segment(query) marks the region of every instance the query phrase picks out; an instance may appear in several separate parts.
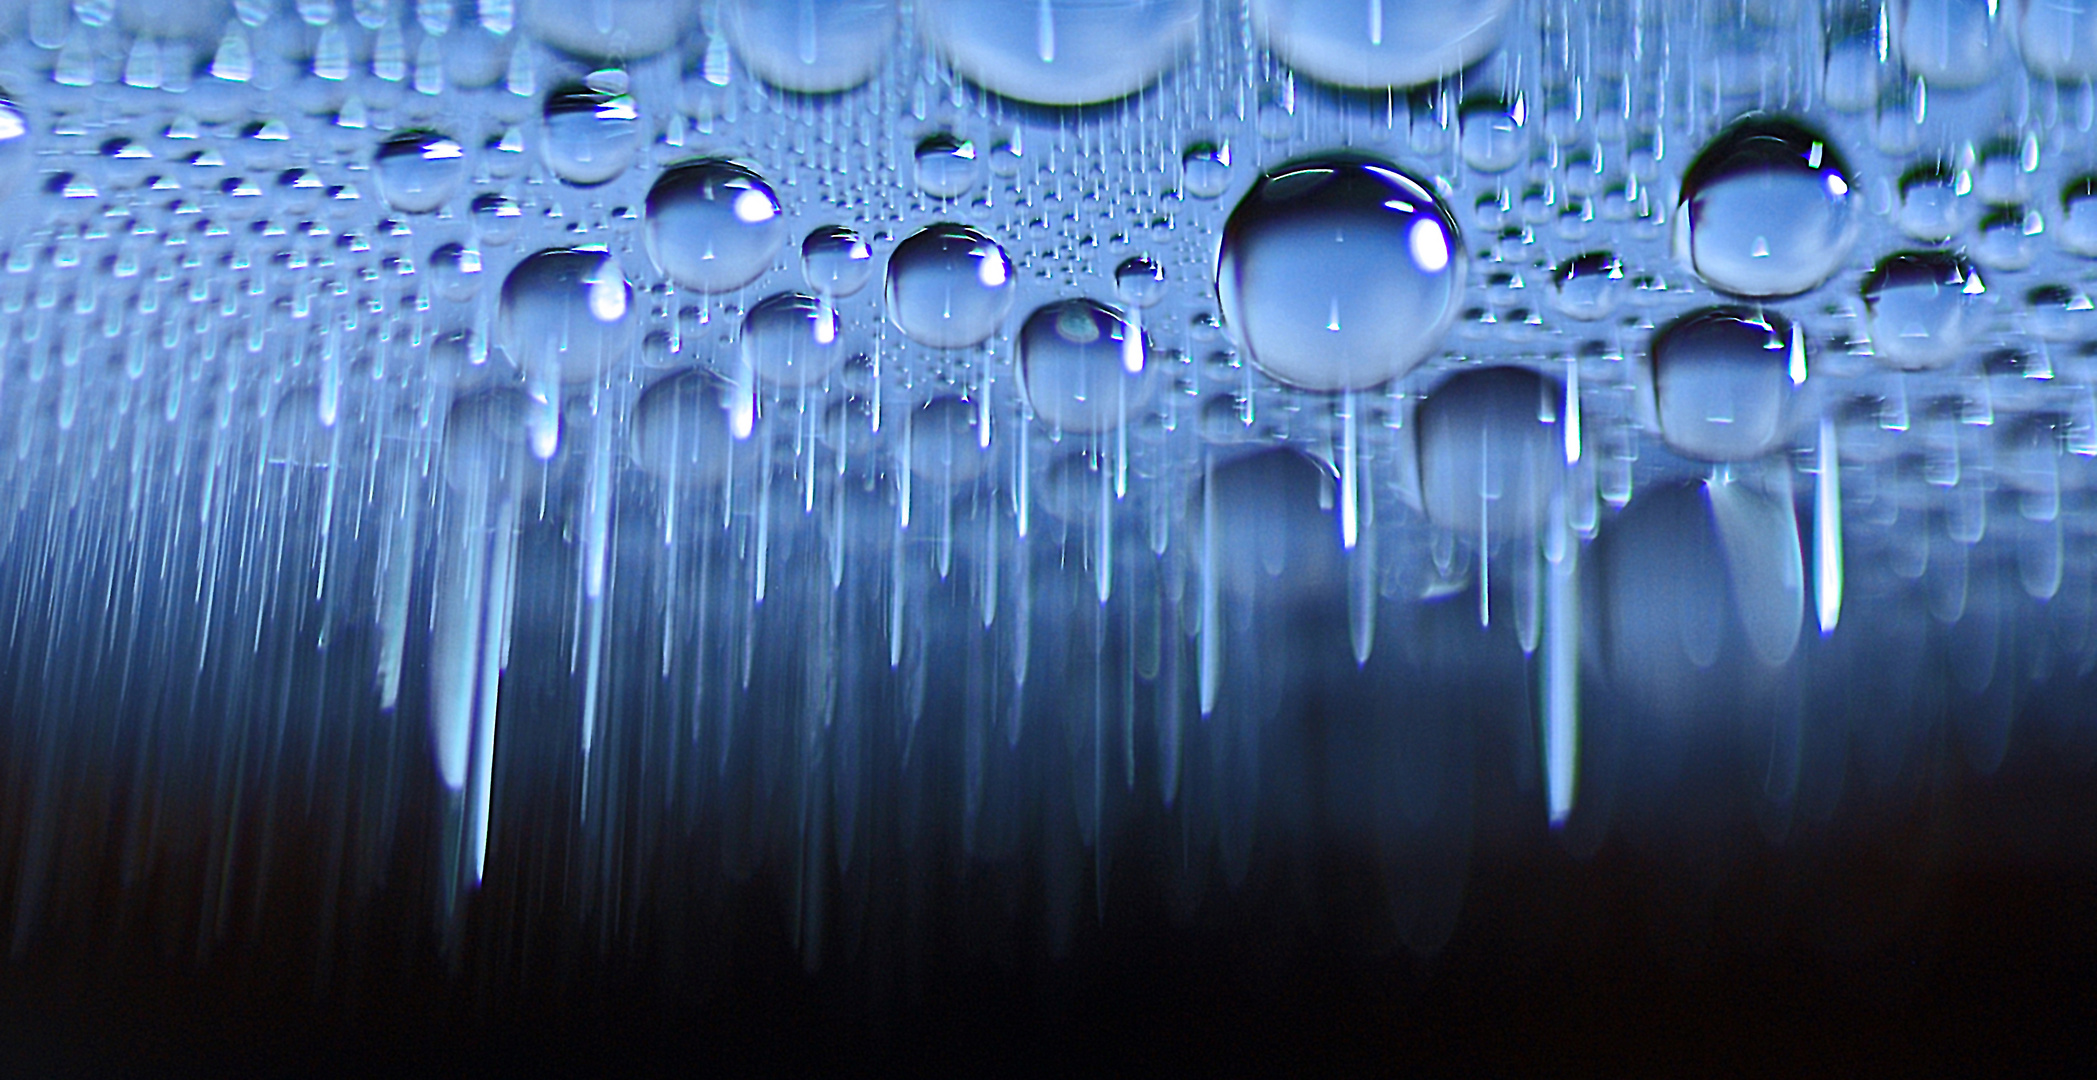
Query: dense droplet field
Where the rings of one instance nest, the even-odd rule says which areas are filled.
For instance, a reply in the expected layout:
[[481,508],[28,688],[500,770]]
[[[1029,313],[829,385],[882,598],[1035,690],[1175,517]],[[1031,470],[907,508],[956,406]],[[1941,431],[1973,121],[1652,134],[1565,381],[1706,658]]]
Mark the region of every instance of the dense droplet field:
[[1745,739],[1758,822],[1780,842],[1799,813],[1834,815],[1846,782],[1897,793],[1938,750],[1985,774],[2002,762],[2016,711],[2052,701],[2049,739],[2082,755],[2097,731],[2084,699],[2097,658],[2097,316],[2097,13],[2041,0],[1482,0],[574,0],[6,0],[0,34],[0,611],[8,616],[4,855],[18,947],[101,870],[176,898],[167,933],[207,950],[261,910],[276,860],[318,870],[328,934],[414,850],[451,934],[486,881],[517,911],[559,906],[621,926],[652,889],[705,889],[770,867],[807,956],[891,875],[950,873],[923,845],[1042,884],[1055,941],[1106,882],[1115,844],[1145,851],[1187,896],[1234,886],[1331,813],[1391,858],[1390,907],[1405,942],[1434,949],[1460,906],[1481,742],[1508,739],[1535,819],[1590,852],[1640,775],[1640,739]]

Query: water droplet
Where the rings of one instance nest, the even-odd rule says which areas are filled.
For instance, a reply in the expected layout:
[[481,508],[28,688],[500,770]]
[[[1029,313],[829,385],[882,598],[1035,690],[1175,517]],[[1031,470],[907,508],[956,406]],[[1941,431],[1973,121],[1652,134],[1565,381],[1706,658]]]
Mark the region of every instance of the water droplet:
[[[1031,314],[1020,331],[1019,346],[1022,380],[1029,403],[1037,419],[1052,428],[1075,433],[1087,434],[1113,430],[1147,403],[1154,390],[1153,368],[1140,357],[1133,373],[1124,359],[1130,342],[1140,333],[1116,310],[1088,299],[1073,299],[1047,305]],[[1148,342],[1136,346],[1147,356]]]
[[533,0],[518,0],[519,21],[523,28],[544,43],[568,53],[589,57],[635,58],[653,55],[677,43],[688,29],[698,24],[688,0]]
[[1187,193],[1198,198],[1215,198],[1223,194],[1230,184],[1231,154],[1227,143],[1197,142],[1187,147],[1182,158],[1183,184]]
[[433,250],[429,261],[439,298],[456,303],[471,300],[479,291],[483,277],[483,265],[479,251],[458,243],[447,243]]
[[1262,178],[1232,212],[1226,224],[1220,250],[1217,289],[1225,319],[1260,369],[1284,383],[1311,390],[1367,389],[1402,375],[1434,353],[1456,314],[1463,291],[1465,261],[1455,221],[1441,200],[1420,182],[1386,164],[1369,159],[1334,157],[1293,162]]
[[444,476],[452,486],[462,488],[476,481],[493,481],[526,467],[531,458],[527,452],[531,403],[524,393],[512,387],[496,387],[464,395],[453,403],[445,426],[443,456]]
[[1997,206],[1984,213],[1978,224],[1979,237],[1969,251],[1974,261],[1988,268],[2006,271],[2022,270],[2030,266],[2037,253],[2036,237],[2043,231],[2043,221],[2035,210],[2018,206]]
[[780,387],[805,387],[820,384],[839,368],[846,354],[836,307],[818,297],[795,293],[782,293],[767,298],[752,307],[743,321],[741,350],[744,364],[761,379]]
[[1552,279],[1555,289],[1554,304],[1560,312],[1574,319],[1591,321],[1605,318],[1613,313],[1623,294],[1625,274],[1621,260],[1609,252],[1590,252],[1565,261],[1555,269]]
[[1422,506],[1433,522],[1463,535],[1477,536],[1482,528],[1491,536],[1534,532],[1543,524],[1551,493],[1561,484],[1564,473],[1563,441],[1555,423],[1545,420],[1560,414],[1565,392],[1558,382],[1529,369],[1503,366],[1460,371],[1435,388],[1420,405],[1415,425]]
[[733,414],[744,393],[714,373],[689,367],[660,378],[643,391],[635,405],[632,423],[632,455],[637,465],[658,479],[698,485],[716,483],[726,474],[734,451]]
[[468,170],[464,148],[458,141],[440,133],[425,130],[400,132],[384,141],[375,154],[374,167],[381,195],[390,206],[405,213],[430,213],[441,207],[463,183]]
[[488,193],[476,197],[470,206],[475,227],[483,244],[499,247],[507,244],[514,239],[523,213],[521,206],[515,200],[500,194]]
[[1652,391],[1660,436],[1669,447],[1688,457],[1709,461],[1741,461],[1757,458],[1779,447],[1790,435],[1795,387],[1790,370],[1792,326],[1778,314],[1735,308],[1713,308],[1689,314],[1658,331],[1651,347]]
[[917,409],[911,419],[909,468],[914,474],[927,479],[959,484],[975,479],[989,466],[991,455],[981,443],[977,429],[979,409],[975,403],[960,395],[945,395],[931,399]]
[[1976,306],[1983,292],[1972,268],[1949,251],[1899,252],[1882,259],[1863,282],[1862,294],[1866,304],[1866,327],[1876,355],[1884,364],[1907,371],[1942,367],[1957,359],[1971,342],[1981,318]]
[[858,86],[878,72],[892,51],[896,19],[894,0],[732,0],[724,6],[724,31],[743,64],[760,79],[789,91],[812,94],[836,93]]
[[1513,0],[1480,0],[1456,4],[1424,0],[1288,0],[1252,0],[1253,23],[1274,54],[1299,72],[1321,81],[1347,87],[1378,88],[1411,86],[1430,82],[1468,67],[1496,47]]
[[1894,38],[1906,67],[1934,87],[1953,88],[1972,86],[1985,81],[1995,68],[1998,49],[1997,0],[1907,0],[1892,7]]
[[705,292],[724,292],[747,285],[765,272],[790,235],[777,198],[765,180],[747,167],[721,159],[705,159],[674,166],[659,178],[646,197],[646,248],[657,266],[680,285]]
[[1702,278],[1720,290],[1754,298],[1801,294],[1828,280],[1844,263],[1857,232],[1849,170],[1832,142],[1790,119],[1754,113],[1724,130],[1696,157],[1685,174],[1676,224],[1677,251]]
[[921,0],[916,11],[927,40],[962,74],[992,92],[1021,101],[1060,106],[1107,102],[1132,94],[1152,82],[1194,41],[1202,6],[1199,0],[1147,0],[1137,3],[1084,0]]
[[1147,256],[1138,255],[1124,260],[1115,271],[1116,292],[1125,301],[1135,307],[1146,308],[1155,305],[1167,295],[1168,287],[1164,267]]
[[0,95],[0,198],[9,193],[34,166],[28,117],[14,104]]
[[1527,152],[1526,103],[1519,98],[1512,104],[1498,98],[1481,98],[1467,102],[1461,110],[1461,153],[1466,163],[1475,170],[1487,173],[1505,172],[1520,162]]
[[939,223],[927,227],[900,243],[889,259],[886,292],[888,318],[912,340],[937,348],[957,348],[979,344],[995,333],[1013,305],[1012,263],[1001,246],[985,234],[961,224]]
[[843,297],[857,294],[871,278],[873,267],[871,248],[857,232],[842,226],[824,226],[811,231],[802,243],[802,276],[813,291],[833,297]]
[[2056,241],[2063,249],[2081,256],[2097,258],[2097,176],[2084,176],[2066,185],[2061,196],[2063,215],[2054,232]]
[[1963,189],[1970,187],[1970,183],[1948,165],[1928,164],[1909,170],[1900,181],[1901,203],[1898,214],[1898,225],[1905,234],[1916,240],[1939,242],[1950,239],[1966,226],[1971,202]]
[[528,257],[510,272],[502,287],[500,311],[503,345],[526,372],[552,372],[563,382],[584,381],[595,378],[626,355],[638,320],[632,316],[633,292],[615,259],[602,250],[552,249]]
[[915,176],[920,189],[936,198],[953,199],[966,193],[976,182],[978,161],[974,144],[949,133],[941,132],[928,137],[918,144],[915,151]]
[[640,145],[635,100],[628,95],[606,93],[581,83],[570,83],[548,94],[543,111],[544,131],[542,151],[548,167],[563,180],[582,187],[603,184],[619,176],[631,165]]

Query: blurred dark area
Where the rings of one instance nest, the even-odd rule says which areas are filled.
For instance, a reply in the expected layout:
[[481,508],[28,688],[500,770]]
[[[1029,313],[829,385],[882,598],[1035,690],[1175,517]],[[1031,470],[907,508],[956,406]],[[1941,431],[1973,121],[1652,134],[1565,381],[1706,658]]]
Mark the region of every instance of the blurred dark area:
[[[1921,762],[1931,781],[1906,802],[1847,799],[1833,816],[1772,843],[1753,824],[1727,753],[1694,758],[1670,784],[1619,802],[1612,834],[1590,857],[1574,858],[1505,768],[1480,768],[1471,870],[1449,943],[1424,957],[1395,940],[1378,910],[1377,860],[1330,830],[1326,842],[1266,852],[1242,887],[1171,896],[1152,863],[1177,856],[1163,840],[1124,844],[1060,957],[1039,918],[988,919],[1017,929],[980,933],[986,908],[1037,905],[1040,881],[959,871],[894,879],[812,974],[794,946],[774,870],[710,890],[665,890],[611,921],[524,907],[499,873],[470,905],[449,959],[412,870],[429,855],[409,844],[367,910],[345,914],[332,949],[316,946],[317,882],[300,882],[297,856],[280,866],[269,911],[210,950],[169,946],[181,917],[118,887],[115,868],[0,967],[0,1072],[19,1078],[784,1074],[1070,1075],[1310,1068],[1325,1074],[1532,1075],[1961,1075],[2056,1072],[2081,1059],[2081,1036],[2097,1014],[2097,777],[2032,739],[2014,739],[2000,773],[1982,779],[1940,754]],[[957,854],[919,853],[951,870]],[[1509,752],[1486,737],[1482,760]]]

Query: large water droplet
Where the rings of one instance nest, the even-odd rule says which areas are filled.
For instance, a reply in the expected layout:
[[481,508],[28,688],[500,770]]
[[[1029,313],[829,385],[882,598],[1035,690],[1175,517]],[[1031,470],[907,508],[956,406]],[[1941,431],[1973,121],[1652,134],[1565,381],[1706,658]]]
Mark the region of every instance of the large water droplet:
[[1410,86],[1429,82],[1460,70],[1488,54],[1498,43],[1512,0],[1472,0],[1462,3],[1412,0],[1252,0],[1253,22],[1268,45],[1285,63],[1314,79],[1347,87],[1374,88]]
[[2084,176],[2070,182],[2062,192],[2062,216],[2054,232],[2056,242],[2064,249],[2078,255],[2097,258],[2097,176]]
[[2097,78],[2097,10],[2073,0],[2025,0],[2020,6],[2019,46],[2024,61],[2033,72],[2045,78],[2066,82]]
[[811,231],[802,243],[802,269],[804,279],[813,291],[834,297],[855,295],[871,278],[873,267],[871,248],[857,232],[842,226],[823,226]]
[[[1023,385],[1036,418],[1053,428],[1076,433],[1094,433],[1114,429],[1146,404],[1153,391],[1152,367],[1146,362],[1148,343],[1134,341],[1139,332],[1116,310],[1088,299],[1074,299],[1043,306],[1030,315],[1021,330],[1019,345]],[[1138,355],[1132,372],[1127,361],[1132,351]]]
[[1950,252],[1930,251],[1893,254],[1880,261],[1863,282],[1862,294],[1866,304],[1867,328],[1876,357],[1891,367],[1912,370],[1942,367],[1957,359],[1979,329],[1977,305],[1984,290],[1971,267]]
[[1792,327],[1780,315],[1735,308],[1717,308],[1691,313],[1657,332],[1651,348],[1652,391],[1660,436],[1669,447],[1686,456],[1707,461],[1741,461],[1756,458],[1777,448],[1790,434],[1796,385],[1791,372]]
[[889,259],[886,292],[888,318],[912,340],[937,348],[957,348],[979,344],[995,333],[1013,305],[1012,263],[1001,246],[985,234],[961,224],[941,223],[926,227],[899,244]]
[[1555,423],[1563,411],[1564,390],[1557,382],[1527,368],[1493,367],[1458,372],[1440,385],[1421,403],[1415,424],[1423,508],[1433,522],[1464,535],[1532,533],[1543,524],[1551,493],[1563,482],[1565,442]]
[[756,375],[775,386],[804,387],[819,384],[840,366],[846,354],[836,307],[817,297],[792,292],[770,296],[752,307],[743,322],[741,349],[744,363]]
[[391,207],[406,213],[428,213],[439,209],[463,183],[468,171],[464,148],[457,140],[433,131],[407,131],[395,135],[382,143],[375,154],[374,167],[381,195]]
[[29,120],[18,106],[0,96],[0,197],[7,195],[34,166]]
[[549,168],[563,180],[581,187],[606,183],[622,174],[632,162],[640,144],[638,116],[634,99],[623,93],[609,93],[577,82],[556,89],[547,96],[543,112],[544,134],[541,151]]
[[478,481],[495,481],[514,471],[523,469],[532,460],[527,448],[531,403],[524,393],[513,387],[497,387],[461,396],[451,407],[444,431],[443,468],[445,479],[456,488]]
[[1971,182],[1949,166],[1938,164],[1917,166],[1903,175],[1900,184],[1901,201],[1897,220],[1902,231],[1915,240],[1941,242],[1954,236],[1966,226],[1971,199],[1966,196]]
[[744,393],[717,375],[704,369],[688,368],[662,377],[643,391],[635,406],[632,423],[632,455],[637,465],[659,479],[695,484],[716,483],[726,472],[734,451],[733,416]]
[[1933,86],[1947,88],[1972,86],[1985,81],[1995,68],[1998,50],[1997,0],[1904,0],[1891,6],[1895,42],[1908,69]]
[[698,24],[688,0],[518,0],[522,27],[548,45],[567,52],[587,57],[630,58],[651,56],[678,42],[686,30]]
[[978,167],[977,154],[973,143],[949,133],[942,132],[923,139],[915,149],[915,176],[920,189],[938,198],[953,199],[965,194],[975,184]]
[[909,469],[925,479],[955,484],[964,483],[979,477],[990,464],[991,454],[981,443],[978,429],[979,411],[975,403],[959,395],[946,395],[934,398],[918,408],[911,418]]
[[790,235],[777,198],[763,178],[741,165],[718,159],[705,159],[672,167],[658,179],[646,198],[646,246],[657,267],[680,285],[705,292],[721,292],[743,287],[765,272]]
[[1366,389],[1402,375],[1434,353],[1457,310],[1465,277],[1465,260],[1455,221],[1439,198],[1424,185],[1384,162],[1350,157],[1333,157],[1289,163],[1261,179],[1230,214],[1221,244],[1217,288],[1225,319],[1261,369],[1282,382],[1310,390]]
[[537,253],[520,262],[508,275],[501,292],[500,317],[504,347],[526,372],[555,371],[561,381],[572,382],[594,379],[627,353],[638,320],[632,316],[633,292],[616,260],[602,250],[554,249]]
[[1677,251],[1701,277],[1718,289],[1744,296],[1775,297],[1802,293],[1826,281],[1844,263],[1857,233],[1850,175],[1841,155],[1825,137],[1789,119],[1756,113],[1725,129],[1697,156],[1684,176],[1676,226]]
[[891,53],[896,17],[894,0],[731,0],[723,6],[723,29],[743,64],[764,81],[791,91],[812,94],[836,93],[856,87],[875,75]]
[[1138,91],[1158,77],[1195,38],[1202,6],[1197,0],[920,0],[917,13],[927,39],[960,73],[993,92],[1022,101],[1061,106],[1111,101]]

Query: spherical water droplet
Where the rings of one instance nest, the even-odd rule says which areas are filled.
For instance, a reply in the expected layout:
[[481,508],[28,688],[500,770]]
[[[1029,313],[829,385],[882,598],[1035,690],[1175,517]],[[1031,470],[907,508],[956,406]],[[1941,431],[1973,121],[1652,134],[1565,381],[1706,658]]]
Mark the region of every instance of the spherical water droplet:
[[1231,156],[1227,143],[1197,142],[1187,148],[1182,157],[1183,184],[1188,194],[1200,198],[1217,198],[1229,187]]
[[1083,434],[1113,430],[1147,403],[1154,390],[1153,370],[1147,362],[1148,346],[1118,311],[1086,298],[1048,304],[1031,314],[1021,329],[1019,344],[1022,383],[1035,417],[1053,429]]
[[528,450],[529,418],[533,407],[524,393],[513,387],[497,387],[468,394],[456,400],[450,409],[444,431],[443,463],[445,480],[458,489],[478,481],[496,481],[524,469],[532,460]]
[[1410,86],[1430,82],[1469,66],[1497,46],[1512,0],[1473,0],[1461,4],[1434,0],[1288,0],[1252,0],[1252,20],[1267,44],[1283,62],[1313,79],[1346,87],[1377,88]]
[[448,243],[440,246],[432,252],[429,262],[439,297],[450,302],[465,302],[477,295],[484,277],[482,260],[478,251],[458,243]]
[[375,153],[374,168],[380,193],[390,206],[405,213],[428,213],[439,209],[464,182],[468,169],[463,144],[445,135],[427,130],[401,132],[384,141]]
[[689,367],[660,378],[643,391],[635,405],[632,423],[632,456],[637,465],[659,479],[700,485],[718,482],[726,474],[735,448],[733,415],[744,393],[713,372]]
[[919,143],[915,151],[915,176],[920,189],[937,198],[952,199],[963,195],[975,184],[978,164],[974,143],[943,132],[928,137]]
[[1572,318],[1585,321],[1606,318],[1614,311],[1624,292],[1625,274],[1621,260],[1609,252],[1592,252],[1567,260],[1553,272],[1554,302],[1559,311]]
[[543,112],[544,132],[542,151],[548,167],[564,181],[580,186],[591,186],[608,182],[626,171],[636,155],[640,144],[638,115],[633,97],[607,93],[577,82],[556,89],[547,96]]
[[818,385],[835,372],[847,355],[835,306],[817,297],[792,292],[770,296],[752,307],[743,321],[741,350],[745,367],[772,385],[791,388]]
[[1422,506],[1432,522],[1473,538],[1483,526],[1493,535],[1534,532],[1542,523],[1553,491],[1561,484],[1565,470],[1564,439],[1554,420],[1563,413],[1564,390],[1556,381],[1524,367],[1491,367],[1458,372],[1432,391],[1421,404],[1415,422]]
[[2021,321],[2024,328],[2035,337],[2051,342],[2070,342],[2083,337],[2091,321],[2092,300],[2086,293],[2058,284],[2036,286],[2027,292]]
[[1466,102],[1461,111],[1461,151],[1466,163],[1475,170],[1487,173],[1503,172],[1521,162],[1527,150],[1526,103],[1518,98],[1512,105],[1501,99],[1487,98]]
[[481,243],[487,246],[498,247],[506,245],[514,239],[523,215],[522,207],[513,199],[507,196],[492,193],[476,196],[471,205],[472,218]]
[[511,271],[502,288],[499,314],[504,347],[525,371],[545,370],[557,372],[562,382],[593,380],[626,355],[638,320],[632,314],[633,292],[616,260],[602,250],[552,249],[527,257]]
[[2065,250],[2081,256],[2097,258],[2097,176],[2084,176],[2073,181],[2064,188],[2061,198],[2063,210],[2062,216],[2054,233],[2056,242]]
[[871,247],[854,230],[841,226],[824,226],[811,231],[802,243],[802,268],[804,278],[813,291],[834,297],[855,295],[871,278],[873,267]]
[[1667,446],[1688,457],[1710,461],[1739,461],[1757,458],[1779,447],[1790,435],[1795,388],[1791,366],[1792,328],[1780,315],[1734,308],[1708,309],[1685,316],[1659,331],[1651,347],[1652,392],[1660,434]]
[[1217,287],[1225,319],[1260,368],[1282,382],[1309,390],[1367,389],[1404,374],[1434,353],[1460,305],[1466,264],[1456,225],[1445,205],[1426,186],[1389,165],[1368,159],[1334,157],[1293,162],[1262,178],[1231,213],[1222,236]]
[[28,116],[17,106],[0,94],[0,198],[9,193],[34,167]]
[[765,82],[797,93],[824,94],[840,92],[861,85],[878,72],[891,52],[896,20],[895,0],[730,0],[724,7],[724,30],[743,64]]
[[2019,47],[2026,65],[2040,77],[2065,82],[2079,81],[2097,77],[2097,13],[2085,5],[2054,0],[2027,0],[2020,7]]
[[975,403],[959,395],[947,395],[934,398],[918,408],[910,418],[910,470],[925,479],[955,484],[965,483],[980,476],[989,465],[991,454],[982,446],[978,430],[979,410]]
[[2038,253],[2036,239],[2043,230],[2043,220],[2035,210],[2018,206],[1997,206],[1983,215],[1978,224],[1979,238],[1969,251],[1975,262],[1992,269],[2014,271],[2028,268]]
[[1144,308],[1154,306],[1167,295],[1168,289],[1165,271],[1162,265],[1147,256],[1129,257],[1116,268],[1115,277],[1117,293],[1126,302],[1135,307]]
[[886,298],[889,319],[912,340],[937,348],[958,348],[978,344],[995,333],[1013,305],[1012,264],[1002,247],[985,234],[961,224],[939,223],[927,227],[898,244],[888,263]]
[[1995,70],[1998,51],[1997,0],[1909,0],[1892,6],[1894,40],[1909,70],[1933,87],[1952,88],[1972,86],[1985,81]]
[[1971,200],[1961,190],[1969,185],[1957,171],[1946,165],[1934,164],[1915,167],[1903,176],[1900,183],[1901,203],[1898,214],[1898,225],[1912,239],[1933,242],[1942,242],[1954,236],[1966,226]]
[[1865,279],[1861,290],[1866,306],[1866,327],[1876,356],[1888,365],[1908,371],[1941,367],[1957,359],[1981,327],[1977,306],[1983,292],[1971,266],[1947,251],[1895,253],[1881,260]]
[[1677,253],[1714,288],[1744,296],[1774,297],[1800,294],[1828,280],[1845,262],[1858,230],[1849,171],[1837,149],[1824,137],[1786,118],[1755,113],[1724,130],[1697,156],[1684,176],[1676,226]]
[[765,272],[790,235],[776,195],[763,178],[744,166],[720,159],[705,159],[672,167],[659,178],[646,197],[646,247],[655,264],[679,285],[705,292],[724,292],[745,286]]
[[697,25],[690,0],[589,0],[579,3],[574,0],[519,0],[519,20],[523,28],[550,46],[574,54],[591,57],[635,58],[653,55],[677,43],[687,30]]
[[1060,106],[1106,102],[1132,94],[1152,82],[1194,41],[1203,5],[1197,0],[919,0],[918,17],[927,39],[960,73],[992,92],[1021,101]]

